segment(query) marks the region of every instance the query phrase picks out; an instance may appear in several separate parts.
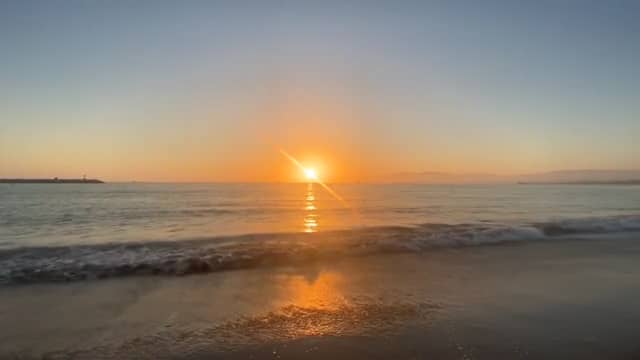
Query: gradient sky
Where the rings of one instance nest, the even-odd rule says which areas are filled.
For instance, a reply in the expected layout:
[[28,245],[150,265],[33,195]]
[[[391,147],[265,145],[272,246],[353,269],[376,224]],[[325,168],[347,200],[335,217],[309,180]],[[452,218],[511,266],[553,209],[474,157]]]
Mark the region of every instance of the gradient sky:
[[13,1],[0,2],[0,177],[78,177],[83,174],[108,180],[199,181],[284,181],[294,179],[296,170],[278,151],[281,147],[317,169],[326,179],[336,181],[368,180],[383,174],[408,171],[479,172],[509,174],[583,168],[640,169],[640,1],[351,1]]

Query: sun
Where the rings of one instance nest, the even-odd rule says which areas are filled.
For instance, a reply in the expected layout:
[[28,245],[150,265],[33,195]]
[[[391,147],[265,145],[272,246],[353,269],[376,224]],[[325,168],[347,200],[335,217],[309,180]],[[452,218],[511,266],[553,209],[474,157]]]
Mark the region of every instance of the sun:
[[308,180],[311,180],[316,181],[318,178],[315,169],[311,168],[305,168],[304,171],[305,175]]

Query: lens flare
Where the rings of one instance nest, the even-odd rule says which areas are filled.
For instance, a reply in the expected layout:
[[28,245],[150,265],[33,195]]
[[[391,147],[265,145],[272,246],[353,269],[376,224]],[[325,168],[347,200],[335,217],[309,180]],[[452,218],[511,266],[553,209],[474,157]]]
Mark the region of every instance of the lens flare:
[[338,194],[332,189],[318,178],[315,171],[312,172],[312,175],[314,175],[314,179],[310,178],[308,170],[314,170],[312,169],[308,169],[303,166],[299,161],[282,149],[280,149],[281,154],[287,158],[295,165],[301,170],[302,170],[309,179],[312,180],[320,185],[332,196],[336,199],[343,203],[344,207],[350,208],[349,204]]

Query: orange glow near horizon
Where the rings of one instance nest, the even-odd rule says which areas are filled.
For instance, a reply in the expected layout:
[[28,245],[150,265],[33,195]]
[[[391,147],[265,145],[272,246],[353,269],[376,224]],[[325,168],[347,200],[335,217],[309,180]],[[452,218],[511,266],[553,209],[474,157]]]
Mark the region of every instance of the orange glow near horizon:
[[[340,89],[316,84],[302,90],[286,86],[268,96],[256,98],[241,108],[216,112],[206,106],[189,108],[189,120],[194,127],[160,128],[145,125],[145,137],[141,139],[137,130],[113,135],[99,133],[95,138],[81,137],[68,142],[59,136],[34,136],[38,143],[26,148],[22,138],[3,138],[1,149],[21,150],[27,157],[14,156],[8,151],[0,152],[0,177],[26,177],[61,178],[86,176],[107,181],[208,182],[268,182],[279,183],[316,181],[314,177],[328,183],[405,182],[404,174],[418,174],[406,181],[420,181],[420,173],[447,173],[424,182],[449,182],[454,183],[504,181],[498,177],[552,170],[566,166],[565,162],[544,165],[544,153],[535,149],[525,153],[528,160],[513,159],[510,152],[504,152],[502,144],[476,144],[481,137],[465,138],[467,133],[455,134],[460,143],[453,146],[443,137],[433,138],[430,131],[413,131],[404,138],[382,127],[368,106],[341,94]],[[292,167],[275,150],[284,145],[299,161],[304,170]],[[218,126],[218,119],[235,119],[225,127]],[[51,148],[56,148],[56,156],[51,156]],[[413,138],[423,133],[425,138]],[[77,130],[72,134],[82,134]]]

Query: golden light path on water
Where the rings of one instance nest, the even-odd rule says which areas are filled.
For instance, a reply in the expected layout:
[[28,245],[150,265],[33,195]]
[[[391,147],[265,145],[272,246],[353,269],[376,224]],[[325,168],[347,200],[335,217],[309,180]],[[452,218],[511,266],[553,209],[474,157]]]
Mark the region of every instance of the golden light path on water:
[[304,232],[311,233],[317,231],[318,225],[316,210],[315,201],[315,196],[313,192],[313,183],[308,183],[307,188],[307,193],[305,199],[306,203],[305,204],[304,229]]

